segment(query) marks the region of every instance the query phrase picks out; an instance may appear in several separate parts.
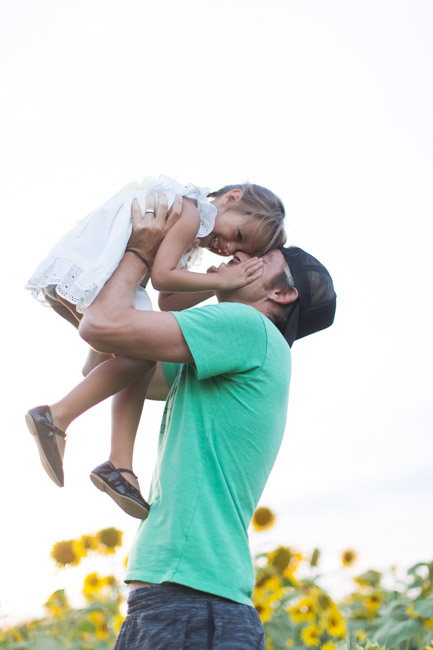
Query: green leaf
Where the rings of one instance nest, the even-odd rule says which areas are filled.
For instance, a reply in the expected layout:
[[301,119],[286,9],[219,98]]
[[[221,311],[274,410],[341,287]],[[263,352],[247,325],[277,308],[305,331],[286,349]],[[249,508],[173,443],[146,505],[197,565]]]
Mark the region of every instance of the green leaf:
[[44,636],[37,639],[34,645],[34,650],[61,650],[64,648],[64,644],[58,640],[51,637]]
[[[404,615],[410,604],[412,602],[406,599],[399,600],[395,600],[386,605],[381,608],[380,612],[382,617],[386,618],[392,616],[395,618],[402,614]],[[403,617],[407,619],[407,616]]]
[[80,632],[94,634],[96,631],[96,625],[89,619],[85,619],[80,622],[80,623],[77,628],[77,631]]
[[374,636],[374,640],[391,648],[402,642],[413,638],[420,634],[423,630],[423,626],[420,621],[413,619],[407,619],[409,620],[397,622],[394,620],[387,621],[384,626],[379,629]]
[[425,562],[421,562],[414,565],[410,568],[408,569],[407,573],[413,575],[415,575],[416,574],[418,569],[421,567],[425,566],[425,567],[429,568],[429,564]]
[[350,634],[348,642],[348,650],[357,650],[357,645],[356,638],[354,634]]
[[433,618],[433,600],[421,599],[413,602],[413,611],[419,616],[426,619]]

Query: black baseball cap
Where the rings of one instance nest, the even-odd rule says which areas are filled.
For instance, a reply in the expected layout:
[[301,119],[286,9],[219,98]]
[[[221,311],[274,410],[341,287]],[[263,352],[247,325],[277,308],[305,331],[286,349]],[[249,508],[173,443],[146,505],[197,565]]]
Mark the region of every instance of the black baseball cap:
[[331,277],[327,269],[314,257],[298,247],[279,247],[289,267],[297,290],[299,295],[294,308],[289,317],[283,335],[291,347],[294,341],[329,327],[333,323],[336,309],[336,295]]

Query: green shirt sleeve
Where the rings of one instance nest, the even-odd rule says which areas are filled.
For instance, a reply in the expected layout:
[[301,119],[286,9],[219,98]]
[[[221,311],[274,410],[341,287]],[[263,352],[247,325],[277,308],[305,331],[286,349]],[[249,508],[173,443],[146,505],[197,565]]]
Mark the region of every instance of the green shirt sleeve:
[[267,348],[267,336],[264,320],[265,316],[252,307],[236,303],[221,303],[187,310],[180,312],[172,312],[180,327],[194,360],[197,374],[199,380],[220,375],[231,375],[232,380],[240,380],[247,379],[261,368],[265,360]]
[[166,380],[170,387],[171,387],[177,375],[182,364],[176,363],[171,363],[165,362],[161,365],[163,365],[163,372]]

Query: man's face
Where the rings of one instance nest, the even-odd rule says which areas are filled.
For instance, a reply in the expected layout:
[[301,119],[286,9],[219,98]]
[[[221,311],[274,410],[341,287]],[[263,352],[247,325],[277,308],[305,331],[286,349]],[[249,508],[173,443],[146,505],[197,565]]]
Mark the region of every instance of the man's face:
[[[225,291],[216,291],[217,298],[221,302],[241,302],[245,304],[252,304],[267,296],[273,278],[284,270],[284,266],[285,262],[283,254],[278,250],[272,250],[263,257],[263,263],[262,272],[259,278],[247,285],[238,289]],[[241,251],[237,251],[228,263],[229,267],[235,265],[252,257],[246,253]]]

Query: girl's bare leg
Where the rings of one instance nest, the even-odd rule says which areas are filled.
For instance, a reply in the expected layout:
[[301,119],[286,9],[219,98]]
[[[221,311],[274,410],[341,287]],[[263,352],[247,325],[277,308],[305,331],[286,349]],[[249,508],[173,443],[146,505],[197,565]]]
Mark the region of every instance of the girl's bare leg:
[[[109,459],[116,468],[124,468],[133,471],[133,454],[136,435],[142,411],[147,389],[154,373],[155,367],[147,372],[147,373],[113,396],[112,409],[111,449]],[[131,474],[125,473],[121,475],[139,489],[136,479]]]
[[107,353],[102,353],[90,348],[88,354],[87,358],[84,365],[82,369],[82,373],[85,378],[92,370],[105,361],[111,359],[114,355]]
[[[65,432],[71,422],[77,417],[93,406],[110,396],[122,390],[131,383],[138,379],[155,366],[154,362],[134,358],[126,356],[117,356],[102,363],[92,370],[83,381],[78,384],[74,389],[58,402],[50,405],[54,425]],[[59,437],[59,452],[63,458],[64,440]]]

